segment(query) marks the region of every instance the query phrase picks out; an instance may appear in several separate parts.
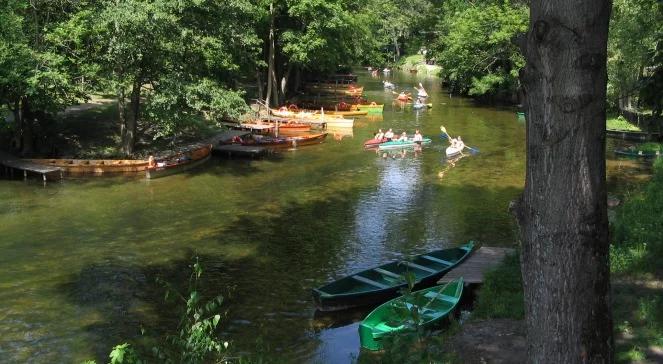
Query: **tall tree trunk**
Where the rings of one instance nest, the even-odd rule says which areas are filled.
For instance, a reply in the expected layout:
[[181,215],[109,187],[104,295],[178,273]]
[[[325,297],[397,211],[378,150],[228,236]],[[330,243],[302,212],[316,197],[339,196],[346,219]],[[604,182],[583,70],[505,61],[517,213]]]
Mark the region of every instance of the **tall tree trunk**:
[[274,14],[274,5],[272,1],[270,4],[270,25],[268,39],[269,44],[268,57],[267,85],[266,95],[266,99],[265,99],[267,106],[271,106],[271,99],[273,84],[275,80],[274,73],[275,53]]
[[123,141],[123,151],[125,155],[129,156],[133,154],[135,146],[136,136],[136,131],[140,113],[141,78],[142,77],[137,77],[132,86],[131,99],[131,114],[125,118],[126,124],[126,130]]
[[118,93],[117,98],[118,102],[117,104],[118,108],[118,112],[120,127],[120,134],[121,146],[124,153],[124,143],[127,137],[127,116],[126,101],[126,97],[124,87],[120,85],[118,89]]
[[611,4],[609,0],[559,0],[555,2],[533,0],[531,4],[530,27],[523,49],[527,63],[521,74],[528,118],[527,133],[527,173],[524,193],[514,205],[513,210],[519,223],[522,242],[521,258],[524,287],[529,361],[533,363],[610,363],[614,362],[609,286],[609,251],[605,154],[606,62],[608,27]]
[[257,93],[257,99],[259,100],[263,100],[263,89],[261,73],[259,69],[257,69],[256,72]]
[[394,62],[396,62],[399,58],[400,60],[400,49],[398,41],[398,36],[395,35],[393,38],[394,46],[395,47]]
[[33,154],[34,150],[34,141],[33,128],[34,116],[30,108],[29,98],[26,96],[22,96],[19,109],[20,109],[19,131],[20,135],[20,154],[23,156],[28,156]]

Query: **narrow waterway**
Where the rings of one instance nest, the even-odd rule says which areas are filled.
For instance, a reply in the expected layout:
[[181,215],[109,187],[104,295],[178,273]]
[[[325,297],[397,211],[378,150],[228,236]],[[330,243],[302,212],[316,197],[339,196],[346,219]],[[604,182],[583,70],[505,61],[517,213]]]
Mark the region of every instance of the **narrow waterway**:
[[[393,259],[437,248],[454,246],[470,240],[493,246],[513,246],[516,232],[507,205],[522,191],[525,165],[525,128],[512,109],[477,106],[470,100],[449,95],[442,90],[439,79],[400,73],[387,77],[410,92],[415,83],[422,82],[431,95],[432,109],[417,111],[392,105],[393,94],[382,89],[383,76],[372,78],[363,72],[360,79],[370,100],[386,103],[383,117],[358,118],[352,131],[329,136],[325,143],[279,154],[274,158],[254,161],[214,159],[202,168],[166,178],[149,181],[127,178],[69,179],[43,187],[40,182],[0,180],[0,362],[78,362],[91,358],[104,363],[111,348],[128,340],[143,340],[176,324],[172,305],[163,303],[164,292],[155,281],[158,276],[179,285],[187,282],[192,256],[199,256],[204,268],[204,293],[225,294],[227,312],[221,328],[236,352],[260,352],[267,358],[277,357],[283,362],[345,363],[360,354],[354,316],[316,316],[309,289],[334,278]],[[434,142],[418,153],[364,151],[362,144],[379,128],[392,128],[396,131],[419,129]],[[481,151],[450,164],[444,158],[445,141],[438,137],[441,124],[454,136],[461,134],[465,143]],[[643,163],[609,161],[611,187],[648,172]]]

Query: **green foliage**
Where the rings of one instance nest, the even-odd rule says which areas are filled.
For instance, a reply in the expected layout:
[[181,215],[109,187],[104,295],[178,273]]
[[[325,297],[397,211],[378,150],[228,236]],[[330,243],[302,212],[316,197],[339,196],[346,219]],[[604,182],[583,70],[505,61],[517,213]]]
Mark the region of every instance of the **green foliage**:
[[154,348],[153,352],[160,360],[170,363],[204,363],[212,361],[221,362],[229,359],[224,354],[228,346],[228,342],[221,342],[216,336],[216,332],[221,316],[218,312],[223,302],[223,296],[219,295],[209,300],[205,301],[199,290],[199,281],[204,271],[196,257],[189,280],[188,294],[184,295],[179,292],[170,284],[162,280],[158,280],[166,289],[165,299],[175,298],[185,305],[182,309],[177,334],[170,334],[165,337],[170,346]]
[[[609,30],[608,55],[608,100],[615,106],[626,103],[629,98],[636,98],[647,85],[656,85],[657,73],[655,69],[661,72],[661,58],[657,57],[663,44],[663,4],[656,0],[614,0],[613,5]],[[663,89],[647,88],[644,100],[652,104],[660,101],[663,96]]]
[[110,360],[110,364],[140,364],[145,363],[140,360],[136,351],[127,343],[125,343],[115,346],[109,355]]
[[508,2],[496,4],[486,3],[478,4],[452,3],[445,7],[438,29],[441,34],[435,45],[434,55],[442,69],[442,76],[447,80],[454,91],[478,96],[505,93],[512,93],[518,88],[518,74],[525,62],[517,47],[513,42],[513,38],[527,31],[528,9],[521,5],[513,5]]
[[485,274],[484,278],[484,282],[478,294],[473,313],[473,317],[482,319],[503,318],[522,319],[524,316],[524,305],[522,279],[519,259],[518,254],[511,254],[504,259],[504,261],[493,270]]
[[621,115],[616,118],[612,117],[607,119],[606,124],[607,129],[617,130],[640,131],[642,130],[638,126],[634,125],[629,122]]
[[659,217],[663,216],[663,159],[658,159],[654,165],[654,176],[643,192],[630,197],[617,212],[616,220],[613,226],[613,245],[611,249],[611,269],[613,273],[622,274],[626,273],[633,274],[644,274],[648,272],[654,272],[663,258],[663,220]]

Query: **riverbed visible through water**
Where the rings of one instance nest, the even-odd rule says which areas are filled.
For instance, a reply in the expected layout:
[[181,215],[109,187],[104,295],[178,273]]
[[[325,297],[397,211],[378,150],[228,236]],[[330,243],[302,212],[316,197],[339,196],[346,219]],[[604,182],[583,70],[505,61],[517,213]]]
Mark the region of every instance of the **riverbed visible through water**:
[[[356,315],[316,315],[309,289],[346,274],[427,250],[456,246],[471,240],[484,245],[513,247],[516,241],[514,223],[507,206],[523,190],[525,167],[525,124],[511,108],[479,106],[471,100],[446,94],[439,79],[404,73],[386,77],[399,87],[414,93],[413,86],[421,81],[429,93],[433,108],[418,111],[392,104],[393,94],[383,90],[382,79],[359,72],[369,100],[386,103],[383,116],[358,117],[352,131],[342,130],[330,135],[323,144],[287,151],[263,160],[235,160],[213,159],[201,168],[153,181],[123,177],[67,179],[44,186],[37,180],[0,182],[0,362],[71,363],[93,358],[102,364],[114,345],[133,340],[148,342],[150,335],[165,331],[177,324],[172,304],[164,304],[164,291],[154,280],[159,277],[182,288],[188,279],[192,257],[198,256],[203,266],[203,294],[224,294],[226,313],[219,327],[235,352],[251,352],[283,362],[347,363],[360,354]],[[420,151],[379,153],[364,150],[363,143],[379,128],[413,132],[417,128],[434,142]],[[647,174],[647,166],[638,162],[609,160],[610,189]],[[466,144],[481,150],[449,164],[443,153],[448,143],[439,137],[441,124],[453,136],[461,135]]]

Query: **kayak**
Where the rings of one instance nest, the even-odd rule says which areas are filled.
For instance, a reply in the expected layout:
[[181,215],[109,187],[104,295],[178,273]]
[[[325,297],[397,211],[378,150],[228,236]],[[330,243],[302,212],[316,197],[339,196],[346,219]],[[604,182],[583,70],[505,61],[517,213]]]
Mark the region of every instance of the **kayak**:
[[450,157],[455,156],[461,154],[463,149],[464,149],[464,144],[463,146],[457,147],[450,146],[446,148],[445,152],[447,157]]
[[415,142],[411,139],[414,139],[409,137],[407,141],[399,141],[397,140],[386,142],[379,144],[379,149],[393,149],[402,148],[413,147],[417,145],[426,145],[431,143],[431,138],[425,138],[420,142]]
[[377,147],[381,144],[387,142],[387,138],[383,138],[379,139],[373,138],[374,139],[370,139],[365,142],[364,143],[364,148],[370,148]]
[[318,309],[322,311],[334,311],[380,303],[397,296],[400,289],[408,286],[404,276],[407,272],[414,275],[416,289],[425,288],[435,284],[437,280],[467,257],[473,249],[474,243],[470,242],[455,248],[443,249],[414,256],[410,261],[394,261],[353,274],[339,279],[312,290],[313,297]]
[[426,104],[422,103],[416,104],[418,103],[414,103],[413,106],[414,109],[421,109],[425,107],[430,108],[432,108],[432,103],[428,103]]
[[[453,311],[460,300],[463,289],[463,281],[462,277],[443,285],[437,286],[417,291],[406,297],[402,295],[379,306],[368,315],[359,325],[359,332],[361,347],[370,350],[379,350],[383,349],[382,339],[392,335],[404,332],[414,332],[419,327],[428,328],[439,322]],[[418,322],[414,322],[413,313],[416,309]]]

